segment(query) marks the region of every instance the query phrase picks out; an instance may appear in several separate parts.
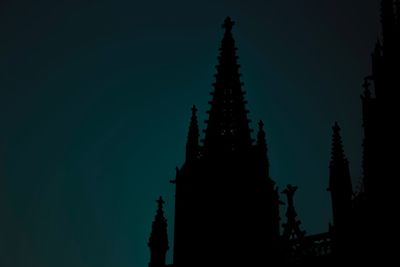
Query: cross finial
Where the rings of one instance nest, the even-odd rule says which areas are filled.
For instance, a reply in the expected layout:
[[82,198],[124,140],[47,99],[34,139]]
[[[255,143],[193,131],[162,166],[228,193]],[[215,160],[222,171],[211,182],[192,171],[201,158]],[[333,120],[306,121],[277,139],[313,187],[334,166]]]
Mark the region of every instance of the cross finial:
[[157,201],[158,204],[161,209],[164,203],[165,205],[165,202],[162,197],[161,195]]
[[194,104],[191,109],[192,110],[192,114],[196,114],[197,110],[198,110],[196,106]]
[[228,16],[225,20],[222,26],[225,30],[226,28],[226,31],[230,32],[231,31],[233,26],[234,26],[235,22],[231,20],[232,19]]

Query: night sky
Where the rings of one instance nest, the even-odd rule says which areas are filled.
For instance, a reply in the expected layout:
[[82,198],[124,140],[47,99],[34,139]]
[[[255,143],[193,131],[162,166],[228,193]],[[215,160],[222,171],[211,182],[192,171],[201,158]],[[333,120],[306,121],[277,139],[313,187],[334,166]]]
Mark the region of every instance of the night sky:
[[175,166],[182,165],[191,105],[198,105],[200,121],[205,119],[222,33],[221,25],[227,14],[237,22],[234,31],[252,123],[254,130],[258,120],[263,118],[267,134],[272,177],[282,189],[288,182],[299,186],[295,204],[304,229],[311,233],[326,231],[331,217],[329,195],[327,191],[332,123],[337,120],[342,127],[345,149],[350,161],[355,188],[361,173],[361,86],[363,79],[370,71],[370,55],[379,31],[379,0],[293,0],[279,1],[261,0],[141,1],[105,0],[101,1],[1,0],[0,5],[0,266],[11,267],[104,267],[146,267],[149,256],[147,242],[156,208],[156,200],[160,194],[166,199],[168,220],[172,226],[174,191],[169,181],[175,177]]

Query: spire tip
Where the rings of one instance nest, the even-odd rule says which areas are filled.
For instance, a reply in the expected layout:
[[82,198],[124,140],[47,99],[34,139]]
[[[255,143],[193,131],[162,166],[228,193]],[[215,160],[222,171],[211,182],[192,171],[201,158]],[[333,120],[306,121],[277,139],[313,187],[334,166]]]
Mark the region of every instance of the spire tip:
[[333,130],[336,132],[340,131],[341,129],[337,121],[334,122]]
[[163,199],[161,195],[157,201],[157,202],[160,207],[164,206],[162,205],[166,203],[165,202]]
[[233,22],[232,19],[228,16],[227,16],[223,24],[222,23],[222,28],[223,28],[228,32],[230,32],[235,24],[234,20]]
[[196,114],[196,113],[198,110],[196,106],[197,105],[193,105],[191,109],[192,113],[192,114]]

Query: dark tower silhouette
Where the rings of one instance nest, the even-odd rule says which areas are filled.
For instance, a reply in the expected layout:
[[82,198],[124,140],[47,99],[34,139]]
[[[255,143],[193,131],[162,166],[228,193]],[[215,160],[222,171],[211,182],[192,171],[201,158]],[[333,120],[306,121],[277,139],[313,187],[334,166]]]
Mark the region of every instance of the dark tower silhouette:
[[202,146],[198,142],[198,128],[195,108],[193,108],[186,149],[186,160],[182,167],[178,169],[175,181],[176,187],[174,250],[174,265],[178,267],[214,265],[226,266],[239,264],[246,265],[263,265],[273,262],[278,252],[279,227],[278,196],[274,183],[269,176],[269,167],[265,134],[261,122],[256,145],[252,140],[242,86],[237,60],[235,43],[232,34],[233,21],[228,16],[223,25],[225,31],[221,45],[212,97],[204,140]]
[[[260,120],[258,124],[259,127],[257,135],[257,139],[255,147],[255,155],[254,159],[257,166],[256,172],[260,177],[260,189],[264,189],[261,193],[265,194],[262,198],[263,203],[260,209],[266,211],[269,215],[269,219],[265,223],[264,227],[270,231],[268,235],[271,241],[270,247],[272,251],[276,249],[278,242],[280,238],[279,233],[280,233],[279,228],[280,230],[279,222],[280,218],[279,211],[279,206],[281,203],[279,199],[279,193],[274,181],[270,178],[269,174],[270,166],[268,155],[268,147],[266,139],[266,134],[264,130],[264,123]],[[259,227],[263,227],[262,225]]]
[[398,148],[398,131],[394,122],[398,120],[396,115],[397,105],[396,94],[400,86],[400,47],[399,0],[381,0],[381,12],[382,36],[378,40],[372,55],[372,73],[364,79],[364,92],[362,96],[364,137],[363,144],[363,177],[364,191],[360,192],[356,199],[357,224],[364,223],[358,232],[360,250],[359,255],[367,255],[369,260],[378,259],[382,260],[388,259],[387,255],[395,255],[389,252],[390,248],[372,244],[365,236],[373,240],[377,244],[383,244],[387,242],[388,237],[393,235],[392,229],[396,228],[394,211],[398,208],[395,206],[397,191],[391,184],[393,183],[393,174],[397,172],[397,163],[393,154]]
[[[389,0],[381,0],[382,41],[378,40],[375,48],[372,54],[372,74],[366,78],[366,83],[364,84],[363,107],[364,149],[364,176],[365,190],[369,198],[378,199],[388,194],[382,194],[385,190],[384,186],[390,183],[389,178],[396,170],[392,167],[397,164],[391,161],[392,158],[386,149],[389,147],[395,148],[397,132],[392,122],[397,120],[396,113],[394,109],[396,105],[395,98],[395,93],[400,87],[400,31],[399,16],[400,10],[399,5],[399,1]],[[374,88],[371,88],[369,81],[373,82]],[[388,172],[384,174],[381,172]]]
[[[397,193],[391,181],[397,165],[392,154],[384,150],[390,148],[395,151],[398,130],[394,125],[397,119],[393,110],[397,103],[393,103],[395,90],[400,88],[400,5],[399,0],[381,0],[382,37],[378,39],[372,55],[372,74],[366,77],[363,86],[362,102],[364,139],[363,144],[363,187],[357,192],[353,192],[348,160],[345,158],[339,124],[334,123],[329,171],[329,190],[332,202],[333,222],[328,231],[308,236],[301,229],[294,206],[294,195],[297,188],[290,185],[282,192],[287,196],[286,222],[280,236],[279,196],[277,187],[269,175],[270,167],[264,123],[259,121],[256,142],[252,139],[243,87],[240,77],[238,59],[232,31],[234,23],[228,16],[223,25],[224,30],[213,88],[211,104],[204,138],[201,143],[195,105],[193,106],[187,138],[185,163],[176,170],[176,178],[172,182],[176,185],[175,204],[173,267],[236,266],[329,266],[347,263],[361,265],[373,262],[387,263],[396,253],[392,251],[395,246],[387,246],[387,239],[393,235],[396,208],[393,198]],[[163,202],[161,198],[149,243],[151,251],[150,267],[165,266],[165,256],[168,246],[166,223],[162,209]]]
[[166,254],[169,248],[168,242],[167,231],[167,222],[164,216],[163,207],[164,202],[161,196],[157,201],[158,207],[156,215],[152,225],[152,229],[150,237],[148,244],[151,253],[149,267],[164,267],[166,263]]
[[334,244],[333,248],[335,253],[343,254],[347,251],[345,248],[349,242],[349,232],[351,228],[352,218],[351,219],[352,209],[352,198],[353,192],[348,160],[345,156],[343,148],[342,139],[340,133],[340,128],[337,122],[336,122],[333,127],[331,158],[329,169],[329,190],[331,194],[333,217],[333,238]]

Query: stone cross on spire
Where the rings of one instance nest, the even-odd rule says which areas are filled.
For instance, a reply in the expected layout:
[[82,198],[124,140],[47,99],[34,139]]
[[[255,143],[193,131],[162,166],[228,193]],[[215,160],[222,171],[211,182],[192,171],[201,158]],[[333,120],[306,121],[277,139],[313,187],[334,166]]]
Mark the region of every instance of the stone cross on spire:
[[226,31],[230,32],[232,29],[235,23],[236,22],[232,21],[230,17],[228,16],[225,20],[223,24],[222,23],[222,28],[226,29]]
[[165,202],[161,196],[160,196],[158,200],[157,201],[159,209],[162,209],[163,205],[164,203],[165,205]]
[[149,267],[161,267],[165,266],[166,258],[166,254],[169,248],[167,230],[167,222],[164,216],[163,207],[164,201],[161,196],[157,201],[158,207],[156,215],[152,225],[152,228],[149,240],[148,245],[150,249],[150,260]]

